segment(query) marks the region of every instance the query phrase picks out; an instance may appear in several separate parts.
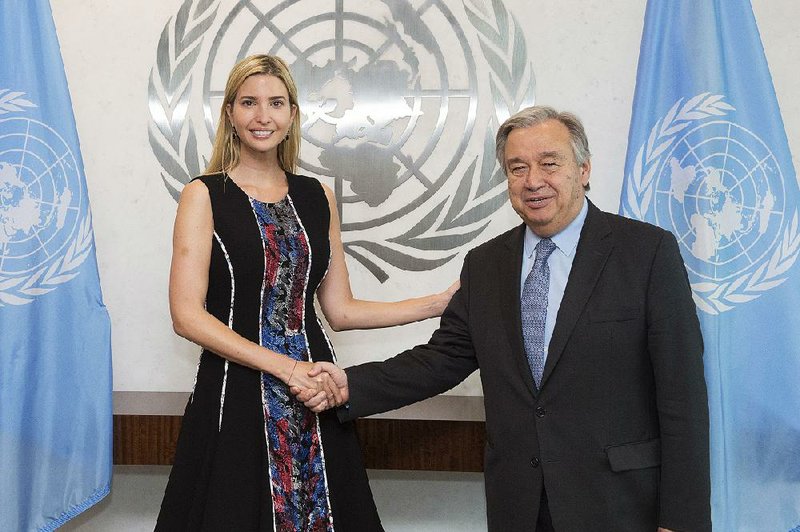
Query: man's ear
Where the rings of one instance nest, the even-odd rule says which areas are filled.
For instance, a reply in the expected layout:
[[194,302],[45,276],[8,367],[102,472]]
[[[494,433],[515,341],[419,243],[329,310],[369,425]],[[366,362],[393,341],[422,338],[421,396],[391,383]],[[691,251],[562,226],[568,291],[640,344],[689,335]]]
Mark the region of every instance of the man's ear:
[[581,177],[581,184],[585,187],[588,185],[591,171],[591,160],[587,159],[580,167]]

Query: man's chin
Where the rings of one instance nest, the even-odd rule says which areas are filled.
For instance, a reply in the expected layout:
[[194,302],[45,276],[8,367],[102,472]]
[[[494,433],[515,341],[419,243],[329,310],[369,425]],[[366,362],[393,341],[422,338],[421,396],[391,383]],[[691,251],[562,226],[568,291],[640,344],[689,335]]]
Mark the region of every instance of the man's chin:
[[554,226],[552,217],[534,216],[529,214],[523,218],[526,224],[537,236],[546,237],[552,236],[555,232],[551,230]]

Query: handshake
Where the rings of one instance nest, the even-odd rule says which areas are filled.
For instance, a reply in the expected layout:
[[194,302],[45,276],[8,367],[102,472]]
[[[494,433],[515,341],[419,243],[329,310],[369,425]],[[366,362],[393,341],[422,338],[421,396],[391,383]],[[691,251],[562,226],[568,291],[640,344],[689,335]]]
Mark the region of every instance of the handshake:
[[287,383],[292,394],[309,409],[316,413],[339,406],[347,402],[349,398],[349,393],[346,372],[331,362],[298,362],[291,374]]

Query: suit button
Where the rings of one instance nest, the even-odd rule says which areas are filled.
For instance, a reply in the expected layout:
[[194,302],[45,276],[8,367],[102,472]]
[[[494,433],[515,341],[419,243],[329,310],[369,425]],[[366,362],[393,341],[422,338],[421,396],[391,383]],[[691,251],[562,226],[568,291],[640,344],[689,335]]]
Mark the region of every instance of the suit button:
[[540,461],[537,457],[533,457],[531,460],[531,466],[534,468],[538,468],[539,464],[540,466]]
[[543,407],[540,406],[535,409],[535,413],[537,417],[541,418],[545,417],[546,413],[546,411],[544,407]]

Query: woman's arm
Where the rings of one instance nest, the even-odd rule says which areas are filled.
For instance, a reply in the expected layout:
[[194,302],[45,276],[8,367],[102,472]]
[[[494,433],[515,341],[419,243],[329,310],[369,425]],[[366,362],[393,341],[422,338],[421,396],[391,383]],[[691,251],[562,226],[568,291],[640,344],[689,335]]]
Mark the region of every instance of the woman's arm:
[[[193,181],[184,187],[178,206],[173,235],[173,250],[169,286],[170,311],[175,333],[233,362],[272,374],[286,383],[304,387],[321,388],[318,378],[311,379],[306,375],[312,364],[305,362],[300,362],[265,348],[242,337],[212,315],[205,308],[213,235],[213,217],[208,189],[201,181]],[[332,396],[338,394],[338,389],[325,374],[321,380],[328,385]]]
[[331,215],[330,220],[329,236],[331,249],[331,259],[328,271],[319,288],[317,294],[321,308],[330,326],[336,331],[354,329],[366,329],[400,325],[441,315],[459,285],[457,281],[445,291],[437,294],[394,302],[382,302],[361,300],[353,297],[341,238],[340,223],[334,195],[330,188],[323,185],[328,200]]

